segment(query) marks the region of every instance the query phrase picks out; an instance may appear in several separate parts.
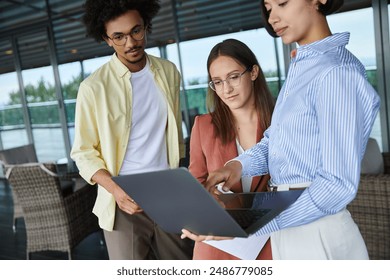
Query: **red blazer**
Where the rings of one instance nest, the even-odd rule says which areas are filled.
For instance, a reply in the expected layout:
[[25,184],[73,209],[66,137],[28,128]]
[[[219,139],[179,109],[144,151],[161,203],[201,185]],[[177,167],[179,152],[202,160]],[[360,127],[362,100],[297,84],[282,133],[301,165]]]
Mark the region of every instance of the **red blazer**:
[[[207,114],[205,115],[197,116],[192,129],[190,141],[190,157],[189,170],[193,176],[199,180],[203,185],[205,182],[210,172],[214,171],[224,166],[226,162],[238,156],[236,142],[232,141],[223,146],[220,139],[215,137],[214,132],[214,128],[211,122],[211,116]],[[259,176],[253,177],[251,188],[252,193],[259,182],[259,184],[257,191],[267,191],[267,183],[269,179],[269,175]],[[241,182],[232,187],[232,192],[242,192]],[[258,143],[263,136],[263,130],[259,128],[257,130],[257,141]]]
[[[207,179],[209,173],[224,166],[225,163],[238,155],[236,142],[232,141],[226,145],[222,145],[221,140],[215,137],[214,130],[211,120],[211,116],[209,114],[196,117],[191,133],[190,146],[190,159],[189,170],[203,185]],[[193,257],[194,260],[237,260],[238,258],[205,243],[201,242],[195,242]],[[253,177],[251,191],[253,192],[259,182],[258,191],[267,191],[267,183],[269,179],[269,175]],[[266,244],[258,255],[257,259],[272,259],[272,253],[269,239]],[[242,188],[241,181],[230,189],[234,192],[242,192]],[[262,129],[257,128],[257,143],[263,135]]]

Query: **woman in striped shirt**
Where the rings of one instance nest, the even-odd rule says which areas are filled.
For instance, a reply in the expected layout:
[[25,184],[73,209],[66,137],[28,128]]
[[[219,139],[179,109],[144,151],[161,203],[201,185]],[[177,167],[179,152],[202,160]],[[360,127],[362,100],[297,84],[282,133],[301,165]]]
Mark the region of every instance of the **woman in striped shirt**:
[[[361,162],[370,133],[379,108],[379,97],[367,80],[364,65],[345,48],[349,40],[349,33],[332,34],[325,16],[331,14],[342,6],[343,0],[261,0],[262,15],[266,20],[266,29],[273,37],[280,37],[285,44],[297,42],[298,48],[291,54],[291,62],[287,77],[279,95],[272,118],[271,125],[260,142],[209,176],[205,186],[211,191],[215,191],[214,185],[223,182],[226,190],[243,176],[252,176],[270,173],[273,190],[279,191],[306,188],[295,203],[261,229],[256,234],[271,234],[271,243],[273,259],[368,259],[366,246],[358,228],[346,208],[356,195],[359,183]],[[198,241],[206,238],[211,239],[215,237],[196,236],[184,229],[182,237],[188,237]]]

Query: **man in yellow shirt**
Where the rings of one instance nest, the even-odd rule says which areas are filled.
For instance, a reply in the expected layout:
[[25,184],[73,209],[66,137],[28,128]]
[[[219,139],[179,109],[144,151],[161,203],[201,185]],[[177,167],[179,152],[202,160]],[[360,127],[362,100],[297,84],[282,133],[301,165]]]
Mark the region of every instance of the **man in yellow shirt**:
[[146,34],[151,31],[151,20],[158,13],[160,6],[158,0],[149,1],[131,0],[125,1],[109,0],[86,0],[84,21],[89,35],[99,42],[104,40],[115,52],[109,61],[93,73],[81,83],[77,97],[75,123],[75,138],[71,153],[72,158],[79,168],[81,176],[91,184],[98,184],[98,195],[93,211],[97,216],[105,237],[110,259],[192,259],[192,244],[182,240],[178,235],[166,233],[153,222],[142,210],[111,178],[113,176],[138,173],[177,167],[180,159],[185,155],[181,127],[181,113],[179,100],[180,82],[180,75],[175,65],[168,61],[145,54]]

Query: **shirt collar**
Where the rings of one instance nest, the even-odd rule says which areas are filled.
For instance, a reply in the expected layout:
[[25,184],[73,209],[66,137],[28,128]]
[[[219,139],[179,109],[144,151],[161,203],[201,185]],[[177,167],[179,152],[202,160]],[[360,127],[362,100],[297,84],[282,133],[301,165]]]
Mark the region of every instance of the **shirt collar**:
[[[119,77],[124,77],[129,72],[131,76],[131,73],[127,67],[120,61],[116,54],[117,53],[114,53],[111,60],[112,66]],[[152,69],[153,72],[156,68],[157,69],[159,68],[155,66],[153,62],[153,58],[151,57],[146,53],[145,53],[151,69]]]
[[110,61],[113,68],[119,77],[123,77],[129,72],[130,72],[126,66],[120,61],[115,52],[112,56],[112,57],[111,61]]
[[306,53],[311,52],[322,54],[323,54],[335,48],[347,45],[349,41],[350,36],[350,32],[344,32],[342,33],[336,33],[321,40],[305,45],[299,47],[297,51],[297,55],[299,56]]

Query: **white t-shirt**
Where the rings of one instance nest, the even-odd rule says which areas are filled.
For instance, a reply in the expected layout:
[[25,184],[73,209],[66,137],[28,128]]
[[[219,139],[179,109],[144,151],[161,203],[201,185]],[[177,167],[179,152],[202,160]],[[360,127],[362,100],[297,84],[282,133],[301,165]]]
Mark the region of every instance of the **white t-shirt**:
[[148,62],[141,71],[132,74],[130,80],[133,94],[132,99],[132,124],[127,150],[125,156],[119,175],[132,174],[160,170],[169,168],[167,156],[166,133],[168,106],[164,95],[158,87],[155,81]]

